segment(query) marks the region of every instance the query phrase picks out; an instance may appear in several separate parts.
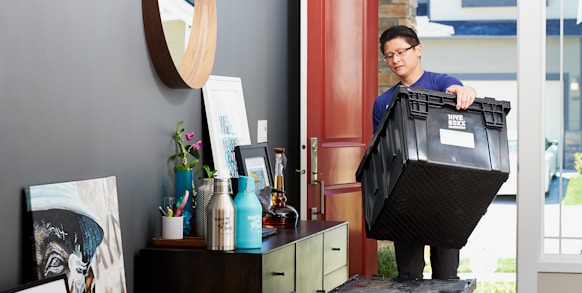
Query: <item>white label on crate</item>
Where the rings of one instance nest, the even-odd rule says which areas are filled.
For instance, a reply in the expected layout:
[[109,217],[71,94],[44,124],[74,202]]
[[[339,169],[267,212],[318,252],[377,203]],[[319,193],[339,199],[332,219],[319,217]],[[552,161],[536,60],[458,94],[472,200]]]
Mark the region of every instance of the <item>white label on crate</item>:
[[466,122],[464,119],[464,115],[460,114],[448,114],[448,128],[451,129],[466,129]]
[[440,129],[440,140],[441,144],[450,145],[469,148],[475,148],[474,135],[473,133],[444,129]]

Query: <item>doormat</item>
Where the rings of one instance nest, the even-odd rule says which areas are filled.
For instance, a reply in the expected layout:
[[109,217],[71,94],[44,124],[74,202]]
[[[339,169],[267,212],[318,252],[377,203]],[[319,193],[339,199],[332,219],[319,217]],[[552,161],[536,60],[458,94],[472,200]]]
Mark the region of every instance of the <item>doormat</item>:
[[393,279],[385,279],[380,275],[376,275],[372,277],[360,276],[356,275],[342,285],[329,292],[338,293],[357,293],[361,292],[372,293],[414,293],[418,292],[429,293],[440,293],[444,292],[451,293],[472,293],[476,288],[476,279],[464,280],[434,280],[430,279],[422,280],[408,280],[404,281]]

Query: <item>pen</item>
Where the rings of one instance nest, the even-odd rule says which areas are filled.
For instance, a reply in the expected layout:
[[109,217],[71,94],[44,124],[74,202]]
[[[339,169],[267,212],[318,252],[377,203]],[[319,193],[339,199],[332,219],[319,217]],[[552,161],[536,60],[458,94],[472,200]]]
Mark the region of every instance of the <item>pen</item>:
[[166,216],[166,212],[163,210],[161,206],[159,206],[159,210],[162,215],[162,216]]

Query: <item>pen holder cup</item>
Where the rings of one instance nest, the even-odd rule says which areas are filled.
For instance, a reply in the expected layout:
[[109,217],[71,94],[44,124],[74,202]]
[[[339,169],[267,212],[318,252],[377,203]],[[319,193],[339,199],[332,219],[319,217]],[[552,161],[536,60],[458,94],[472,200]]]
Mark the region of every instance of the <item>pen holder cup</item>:
[[170,217],[162,216],[162,239],[183,239],[183,217]]

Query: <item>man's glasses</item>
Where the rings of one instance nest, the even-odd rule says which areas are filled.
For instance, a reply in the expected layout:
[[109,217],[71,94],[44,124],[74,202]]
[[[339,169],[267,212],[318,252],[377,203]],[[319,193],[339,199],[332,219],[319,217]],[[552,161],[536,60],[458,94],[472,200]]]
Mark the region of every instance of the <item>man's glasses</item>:
[[404,54],[411,49],[417,46],[419,44],[416,44],[404,49],[397,50],[397,51],[393,53],[389,53],[383,56],[385,61],[391,60],[396,56],[400,57],[400,56]]

